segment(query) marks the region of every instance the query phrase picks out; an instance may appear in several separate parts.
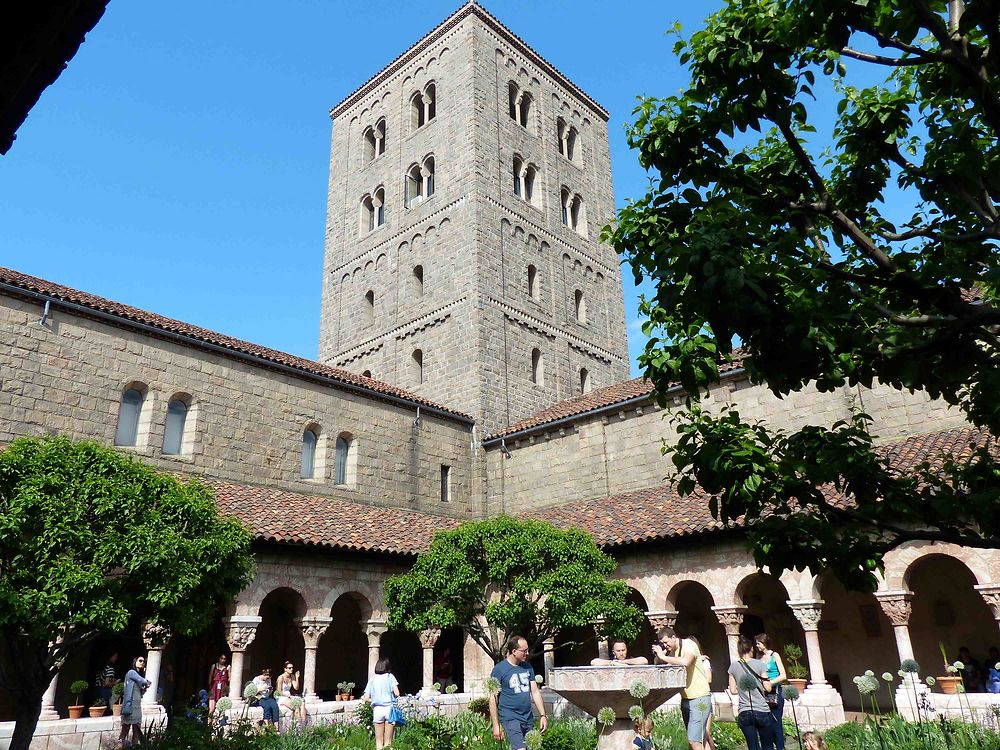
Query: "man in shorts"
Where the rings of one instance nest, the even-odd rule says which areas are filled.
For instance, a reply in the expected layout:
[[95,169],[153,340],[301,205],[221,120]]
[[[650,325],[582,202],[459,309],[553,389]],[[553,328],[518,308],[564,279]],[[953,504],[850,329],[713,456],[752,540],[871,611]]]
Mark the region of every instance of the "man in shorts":
[[511,750],[522,750],[526,749],[525,734],[533,727],[532,702],[540,713],[540,728],[543,733],[547,730],[547,718],[543,701],[531,664],[527,661],[529,653],[527,641],[521,636],[511,636],[506,645],[507,657],[493,668],[490,676],[500,683],[499,695],[490,694],[489,703],[494,738],[501,742],[505,735]]
[[672,628],[664,627],[657,633],[657,642],[652,645],[656,663],[686,667],[687,674],[686,685],[682,692],[681,708],[682,718],[686,726],[687,738],[691,750],[704,750],[705,738],[708,721],[712,711],[710,686],[702,663],[700,650],[695,642],[690,639],[680,639]]

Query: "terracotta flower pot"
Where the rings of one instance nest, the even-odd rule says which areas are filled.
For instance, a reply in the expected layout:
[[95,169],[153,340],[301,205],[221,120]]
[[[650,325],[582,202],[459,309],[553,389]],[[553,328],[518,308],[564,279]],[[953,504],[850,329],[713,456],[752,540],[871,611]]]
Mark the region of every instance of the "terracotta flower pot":
[[807,686],[808,680],[806,679],[793,678],[789,678],[787,681],[789,685],[797,689],[800,694],[804,692]]
[[112,704],[112,715],[115,717],[120,717],[121,714],[122,704],[118,703]]
[[106,712],[106,706],[102,706],[92,707],[89,708],[89,714],[90,718],[99,718],[104,716]]
[[961,677],[952,675],[937,677],[937,682],[940,686],[943,693],[946,694],[957,694],[957,688],[961,681]]
[[341,702],[343,699],[343,698],[342,694],[337,694],[335,699],[337,702]]
[[68,713],[70,719],[78,719],[82,718],[83,714],[86,707],[82,705],[77,705],[75,706],[68,706]]

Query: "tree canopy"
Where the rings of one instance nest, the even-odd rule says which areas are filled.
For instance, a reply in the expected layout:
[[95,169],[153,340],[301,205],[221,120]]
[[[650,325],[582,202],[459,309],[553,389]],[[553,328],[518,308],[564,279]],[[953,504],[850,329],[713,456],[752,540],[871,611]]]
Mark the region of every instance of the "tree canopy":
[[43,691],[66,658],[99,634],[122,632],[131,621],[141,618],[183,634],[193,634],[209,624],[225,599],[233,597],[248,584],[254,573],[250,534],[236,519],[219,517],[211,490],[196,480],[185,481],[160,473],[122,453],[92,442],[73,442],[63,437],[16,439],[0,453],[0,633],[12,663],[0,662],[0,684],[14,696],[18,711],[12,750],[28,747]]
[[502,517],[464,524],[453,530],[436,533],[428,550],[420,555],[409,572],[389,579],[385,586],[390,628],[410,630],[461,627],[497,662],[504,658],[503,645],[512,634],[524,636],[535,653],[543,641],[563,629],[588,625],[603,616],[602,630],[606,635],[631,639],[638,634],[644,613],[627,601],[629,589],[623,581],[609,579],[617,567],[615,561],[596,546],[591,536],[580,530],[562,531],[547,523]]
[[996,434],[1000,424],[998,326],[1000,210],[1000,5],[994,0],[733,0],[674,49],[691,75],[689,85],[674,97],[641,100],[627,137],[653,178],[647,195],[627,205],[604,235],[629,261],[638,282],[649,278],[656,292],[641,303],[648,342],[640,364],[660,395],[679,382],[687,391],[690,407],[678,418],[679,442],[669,449],[682,493],[698,485],[714,495],[713,513],[725,522],[746,521],[756,560],[776,572],[790,567],[834,570],[849,586],[871,588],[885,552],[910,539],[928,539],[977,546],[1000,547],[1000,470],[986,446],[967,461],[929,464],[909,476],[894,473],[873,444],[867,415],[788,433],[746,422],[734,408],[710,414],[698,401],[718,381],[720,365],[739,359],[752,382],[764,385],[779,397],[811,387],[823,392],[878,383],[900,390],[921,390],[962,410],[971,422]]

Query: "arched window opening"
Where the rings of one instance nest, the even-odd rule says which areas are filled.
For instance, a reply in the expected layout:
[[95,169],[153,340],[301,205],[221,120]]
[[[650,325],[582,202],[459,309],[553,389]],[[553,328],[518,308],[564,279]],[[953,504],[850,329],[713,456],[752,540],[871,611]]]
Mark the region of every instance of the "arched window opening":
[[184,440],[189,407],[185,401],[175,397],[168,403],[162,450],[165,455],[180,455],[182,451]]
[[425,116],[425,104],[423,94],[418,92],[413,95],[410,101],[411,117],[410,115],[411,129],[415,130],[424,125],[426,121]]
[[419,204],[423,199],[424,182],[420,165],[413,165],[408,171],[405,180],[405,188],[406,206],[409,207]]
[[511,119],[517,121],[518,119],[519,103],[518,98],[519,94],[519,90],[517,86],[514,82],[510,82],[508,86],[509,102],[509,115]]
[[365,370],[362,372],[362,376],[368,378],[373,378],[371,370]]
[[369,127],[364,132],[363,136],[364,146],[362,164],[366,165],[372,161],[377,155],[377,142],[374,129]]
[[433,156],[428,156],[423,163],[424,187],[424,196],[428,198],[433,195],[435,188],[435,160]]
[[375,155],[379,156],[385,153],[386,147],[386,142],[387,128],[385,118],[379,120],[374,129],[374,137],[376,142]]
[[436,116],[436,85],[431,83],[424,89],[425,115],[425,121],[428,122]]
[[380,188],[373,193],[372,200],[374,205],[373,218],[374,227],[384,226],[385,220],[385,194],[384,189]]
[[542,354],[539,348],[533,348],[531,354],[531,380],[533,384],[540,385],[544,385],[544,363]]
[[530,123],[533,111],[533,98],[528,92],[522,92],[519,105],[519,124],[527,129],[531,129]]
[[303,432],[302,439],[301,459],[300,468],[300,478],[305,479],[314,479],[316,466],[316,451],[318,440],[316,432],[311,429],[307,429]]
[[538,300],[538,289],[537,268],[533,265],[529,264],[527,268],[527,290],[529,297]]
[[356,481],[357,447],[356,442],[350,434],[342,433],[336,438],[335,450],[334,483],[341,486],[354,485]]
[[366,194],[361,201],[361,229],[362,233],[369,232],[375,229],[376,213],[372,196]]
[[519,197],[522,197],[522,180],[523,162],[519,156],[515,156],[512,163],[513,187],[514,194]]
[[417,349],[412,352],[410,364],[410,378],[413,385],[418,386],[423,383],[423,355],[422,350]]
[[565,120],[561,117],[557,119],[557,146],[561,155],[566,156],[565,143],[567,127]]
[[579,390],[580,394],[587,394],[590,390],[589,371],[585,368],[581,368],[579,375]]
[[582,290],[576,289],[574,295],[574,302],[575,316],[578,323],[586,323],[587,321],[585,296]]
[[534,166],[530,165],[525,169],[523,183],[524,200],[530,204],[533,203],[534,191],[534,187],[536,172]]
[[423,296],[424,285],[423,270],[422,265],[416,265],[413,269],[412,280],[413,298],[419,298]]
[[371,325],[374,321],[375,295],[373,290],[369,290],[365,293],[364,300],[364,310],[365,322]]
[[560,194],[561,210],[561,221],[564,226],[570,226],[570,209],[571,195],[568,189],[563,187]]
[[447,465],[441,465],[440,470],[440,498],[442,502],[450,502],[451,498],[451,467]]
[[144,393],[137,388],[131,387],[123,392],[120,403],[117,428],[114,442],[115,446],[130,447],[136,447],[138,438],[140,416],[144,400]]
[[575,127],[570,127],[566,137],[565,154],[566,158],[572,161],[575,161],[577,135],[578,133]]
[[585,225],[583,219],[583,200],[579,195],[575,195],[572,200],[569,207],[569,219],[571,228],[582,234],[585,232]]

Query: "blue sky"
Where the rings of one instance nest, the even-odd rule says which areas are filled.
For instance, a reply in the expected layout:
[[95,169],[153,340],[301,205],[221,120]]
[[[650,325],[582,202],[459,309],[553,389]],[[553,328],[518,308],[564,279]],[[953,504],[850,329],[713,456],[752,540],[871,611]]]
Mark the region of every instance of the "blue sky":
[[[67,69],[31,112],[8,156],[0,157],[0,263],[21,271],[302,356],[316,358],[330,132],[328,109],[460,6],[458,0],[365,3],[315,0],[134,3],[114,1]],[[713,2],[665,3],[661,0],[641,0],[624,5],[603,0],[485,0],[487,8],[609,110],[614,185],[618,203],[644,193],[647,177],[625,144],[624,129],[638,94],[665,95],[677,92],[687,80],[672,54],[673,39],[664,32],[677,19],[688,33],[719,5]],[[625,301],[633,363],[643,344],[636,320],[637,294],[626,268]]]

